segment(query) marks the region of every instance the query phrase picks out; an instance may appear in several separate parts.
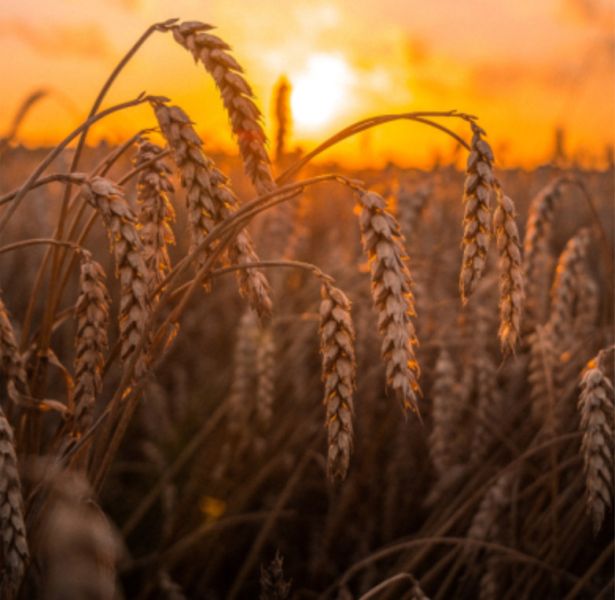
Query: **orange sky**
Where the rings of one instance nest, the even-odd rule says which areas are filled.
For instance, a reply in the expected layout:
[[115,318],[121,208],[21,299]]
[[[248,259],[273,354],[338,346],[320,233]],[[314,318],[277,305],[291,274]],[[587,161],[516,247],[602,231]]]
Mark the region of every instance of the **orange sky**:
[[[503,165],[529,165],[549,158],[555,126],[565,127],[568,150],[603,158],[605,146],[615,137],[615,18],[611,0],[435,0],[431,3],[415,0],[129,0],[4,0],[0,20],[0,77],[4,83],[0,101],[0,134],[7,130],[20,101],[36,88],[45,87],[54,93],[34,108],[19,137],[30,144],[55,142],[79,123],[112,67],[150,23],[172,17],[209,22],[218,26],[217,34],[229,42],[253,86],[268,123],[271,115],[271,90],[280,74],[285,73],[295,86],[295,105],[303,112],[322,100],[324,124],[306,114],[297,114],[294,142],[306,148],[354,120],[379,113],[455,109],[478,114]],[[155,34],[120,77],[107,102],[132,98],[141,91],[168,96],[188,111],[210,147],[234,150],[223,111],[212,82],[169,35]],[[403,164],[426,164],[436,150],[448,156],[452,144],[439,133],[409,124],[396,124],[349,142],[328,156],[381,164],[392,158]],[[113,117],[92,131],[93,137],[118,140],[137,127],[153,125],[152,115],[144,108]]]

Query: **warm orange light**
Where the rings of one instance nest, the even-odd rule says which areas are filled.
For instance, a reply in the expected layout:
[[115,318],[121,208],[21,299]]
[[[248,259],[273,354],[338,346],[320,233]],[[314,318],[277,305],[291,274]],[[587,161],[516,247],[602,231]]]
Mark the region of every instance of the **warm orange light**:
[[341,55],[331,54],[314,54],[309,60],[306,69],[293,78],[293,87],[291,97],[291,106],[293,117],[297,130],[307,132],[316,130],[328,124],[341,114],[345,104],[348,100],[350,87],[353,81],[353,73],[349,65]]

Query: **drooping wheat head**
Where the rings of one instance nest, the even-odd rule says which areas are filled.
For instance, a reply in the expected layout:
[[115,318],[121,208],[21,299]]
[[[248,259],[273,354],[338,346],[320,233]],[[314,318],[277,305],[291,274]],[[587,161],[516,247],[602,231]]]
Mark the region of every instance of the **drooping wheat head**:
[[523,267],[526,290],[525,330],[530,332],[535,325],[544,323],[547,317],[547,304],[552,264],[552,257],[550,247],[555,205],[559,200],[561,193],[558,179],[545,187],[534,197],[530,205],[523,243],[524,255]]
[[583,435],[581,447],[583,456],[586,486],[587,510],[591,517],[595,534],[601,529],[607,509],[612,506],[614,461],[613,456],[615,449],[613,441],[614,437],[615,399],[612,381],[606,376],[605,369],[607,350],[600,353],[588,363],[581,376],[578,406],[581,418],[580,424]]
[[[227,179],[204,153],[202,147],[202,142],[185,112],[177,106],[169,106],[161,99],[154,99],[153,105],[159,124],[166,139],[173,151],[176,163],[181,172],[182,184],[185,188],[191,239],[191,252],[198,248],[214,226],[228,217],[237,209],[238,203],[231,189],[226,185]],[[263,319],[269,318],[272,306],[268,282],[261,270],[254,268],[242,268],[237,274],[240,292]],[[228,252],[231,262],[240,265],[249,265],[259,261],[248,233],[245,229],[240,231],[231,243]],[[205,262],[207,254],[201,253],[197,258],[197,264],[201,265]]]
[[468,300],[482,276],[486,265],[487,255],[491,233],[491,220],[490,199],[491,189],[494,179],[492,168],[494,158],[493,153],[489,145],[483,138],[485,131],[472,121],[471,126],[473,134],[470,153],[467,160],[466,176],[464,188],[463,251],[462,265],[459,282],[461,297],[464,304]]
[[162,148],[146,139],[141,139],[134,162],[135,168],[148,163],[147,167],[140,173],[138,182],[137,193],[139,231],[144,250],[146,264],[152,275],[152,288],[157,287],[171,268],[171,263],[168,252],[168,246],[175,244],[175,237],[172,228],[175,218],[175,211],[169,197],[173,192],[173,187],[170,181],[171,170],[162,158],[155,158],[163,152]]
[[261,124],[261,114],[254,101],[254,95],[250,86],[243,75],[243,69],[229,52],[231,48],[225,41],[208,32],[214,28],[208,24],[197,22],[184,22],[173,27],[173,36],[178,43],[191,52],[196,62],[200,61],[215,81],[230,119],[232,128],[237,140],[247,173],[259,194],[263,194],[273,189],[274,184],[270,169],[269,159],[266,149],[266,137]]
[[500,315],[499,338],[503,352],[514,352],[520,335],[521,325],[521,317],[524,304],[524,282],[519,235],[515,219],[515,212],[514,205],[511,199],[503,193],[501,187],[497,184],[496,189],[497,205],[494,215],[494,225],[499,256],[500,286],[500,296],[499,307]]
[[411,410],[419,415],[418,400],[420,393],[418,381],[420,368],[414,352],[418,343],[412,318],[416,316],[411,286],[412,282],[398,222],[386,209],[386,202],[379,194],[372,192],[359,193],[358,201],[360,209],[359,220],[364,250],[369,259],[371,272],[372,296],[378,315],[378,325],[382,340],[381,353],[386,365],[387,384],[396,393],[404,412]]
[[101,215],[107,230],[121,288],[119,323],[121,346],[120,356],[125,365],[143,342],[143,350],[135,359],[134,375],[139,378],[147,371],[149,334],[147,330],[148,321],[151,311],[149,292],[151,274],[146,265],[143,248],[137,229],[137,218],[124,197],[122,190],[110,180],[100,177],[95,177],[82,184],[82,193],[85,198]]
[[322,377],[324,385],[324,403],[326,411],[326,423],[328,434],[328,452],[327,467],[328,475],[331,480],[344,480],[348,471],[353,445],[353,394],[355,387],[355,356],[354,343],[355,335],[350,311],[351,305],[345,294],[326,280],[321,287],[320,322],[320,349],[322,360]]
[[0,577],[0,589],[3,595],[9,590],[15,592],[19,587],[23,578],[29,559],[29,553],[24,520],[24,505],[12,429],[5,416],[4,412],[0,407],[0,526],[2,533],[2,546],[3,568]]
[[79,293],[75,309],[77,325],[75,340],[75,355],[74,362],[75,380],[74,399],[75,409],[73,431],[77,435],[84,432],[92,423],[96,398],[102,387],[102,374],[107,346],[107,332],[109,324],[109,307],[110,301],[105,282],[105,272],[99,263],[93,260],[89,252],[83,252],[80,272]]

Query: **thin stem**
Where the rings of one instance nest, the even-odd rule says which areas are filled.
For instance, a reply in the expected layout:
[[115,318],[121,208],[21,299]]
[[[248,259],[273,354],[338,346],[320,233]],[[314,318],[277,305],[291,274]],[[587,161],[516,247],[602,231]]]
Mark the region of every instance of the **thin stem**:
[[148,99],[145,95],[141,94],[136,99],[115,105],[89,118],[57,145],[47,156],[31,174],[14,199],[13,203],[5,212],[0,223],[0,233],[2,233],[7,224],[19,206],[21,202],[45,170],[59,155],[82,131],[111,114],[128,108],[133,107],[148,101]]
[[281,174],[275,181],[279,184],[287,181],[315,157],[336,144],[356,134],[376,126],[399,120],[413,120],[436,128],[446,133],[468,150],[471,150],[467,143],[459,136],[447,128],[430,120],[429,117],[453,117],[468,120],[474,117],[453,110],[444,112],[436,111],[430,111],[382,115],[361,120],[343,129],[326,140]]
[[33,239],[24,240],[0,247],[0,254],[36,245],[51,245],[61,247],[69,248],[80,252],[84,250],[80,245],[70,242],[61,241],[51,238],[31,238]]

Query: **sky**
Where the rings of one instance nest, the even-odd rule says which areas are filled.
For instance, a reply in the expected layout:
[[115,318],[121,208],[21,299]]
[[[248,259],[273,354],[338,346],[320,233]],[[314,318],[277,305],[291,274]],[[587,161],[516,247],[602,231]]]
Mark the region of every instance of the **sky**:
[[[286,74],[293,88],[291,105],[295,112],[291,145],[308,149],[351,122],[381,113],[455,109],[477,115],[504,166],[528,166],[548,160],[552,152],[555,128],[563,128],[567,152],[591,160],[601,160],[615,137],[615,3],[608,0],[432,0],[246,0],[0,0],[0,77],[4,84],[0,100],[0,137],[8,128],[22,100],[38,88],[50,93],[33,108],[19,133],[19,140],[30,145],[56,143],[81,122],[108,73],[149,24],[172,17],[216,24],[216,34],[229,43],[254,89],[268,130],[272,134],[272,91],[279,77]],[[226,117],[212,80],[168,34],[157,33],[146,43],[119,78],[108,97],[108,104],[130,99],[142,91],[171,98],[188,112],[210,149],[236,152]],[[372,130],[328,153],[327,157],[380,166],[390,160],[409,166],[428,164],[437,155],[452,156],[453,144],[444,135],[416,124],[398,123]],[[120,141],[141,127],[155,124],[150,111],[144,107],[113,116],[92,129],[91,140]]]

